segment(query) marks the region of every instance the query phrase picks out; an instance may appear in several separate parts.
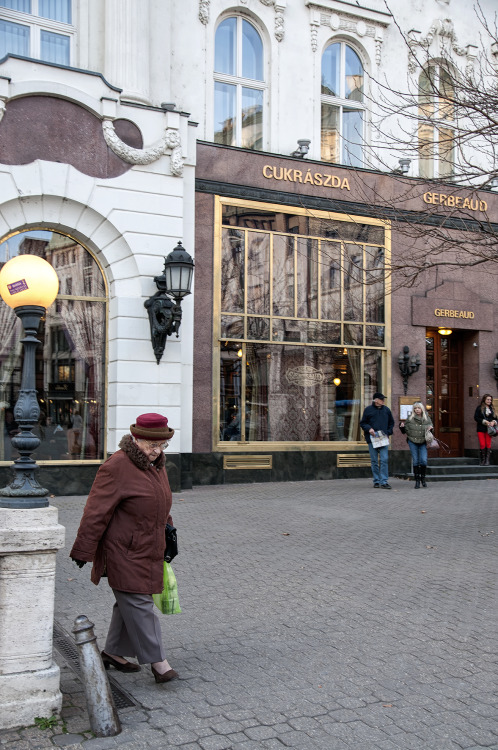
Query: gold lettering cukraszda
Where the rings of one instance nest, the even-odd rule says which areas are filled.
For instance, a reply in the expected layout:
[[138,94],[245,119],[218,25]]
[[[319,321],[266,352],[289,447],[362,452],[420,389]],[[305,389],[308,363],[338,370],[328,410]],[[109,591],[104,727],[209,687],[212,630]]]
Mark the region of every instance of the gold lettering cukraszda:
[[456,318],[474,319],[474,312],[470,311],[443,309],[436,308],[434,311],[435,316],[439,317]]
[[464,198],[461,196],[450,195],[434,192],[427,192],[423,194],[424,202],[431,205],[441,205],[449,207],[464,208],[474,211],[486,212],[488,208],[488,205],[486,201],[475,198]]
[[316,172],[311,172],[311,168],[305,171],[291,168],[279,167],[267,164],[262,168],[263,176],[267,179],[273,179],[281,181],[297,182],[303,184],[343,189],[350,191],[350,185],[347,177],[341,178],[336,175]]

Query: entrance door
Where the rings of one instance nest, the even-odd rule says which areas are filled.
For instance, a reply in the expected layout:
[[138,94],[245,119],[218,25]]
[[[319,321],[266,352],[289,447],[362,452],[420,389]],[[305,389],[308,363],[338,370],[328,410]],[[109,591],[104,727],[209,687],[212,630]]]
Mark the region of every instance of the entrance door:
[[451,453],[441,450],[437,452],[432,451],[430,455],[449,456],[463,456],[463,386],[461,381],[462,365],[462,339],[458,331],[446,336],[442,336],[435,330],[428,330],[426,334],[426,403],[429,414],[433,422],[435,435],[449,447]]

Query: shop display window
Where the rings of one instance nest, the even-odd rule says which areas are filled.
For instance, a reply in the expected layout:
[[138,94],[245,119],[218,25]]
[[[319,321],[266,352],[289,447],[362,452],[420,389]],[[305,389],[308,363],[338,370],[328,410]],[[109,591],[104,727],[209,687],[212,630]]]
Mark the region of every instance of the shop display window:
[[[41,417],[33,430],[42,443],[32,455],[38,462],[53,461],[102,461],[105,456],[105,369],[107,298],[104,277],[95,259],[85,248],[70,237],[46,230],[32,230],[13,235],[0,244],[0,267],[12,257],[23,253],[41,256],[54,267],[59,279],[59,295],[42,320],[37,338],[41,342],[36,351],[36,387]],[[0,415],[3,427],[0,437],[0,461],[11,461],[19,456],[10,439],[19,431],[15,420],[14,409],[19,393],[23,361],[23,348],[20,342],[23,335],[21,322],[10,307],[0,301]]]
[[363,441],[359,424],[363,407],[371,402],[374,391],[386,389],[386,372],[389,341],[385,268],[389,239],[389,226],[375,220],[290,209],[219,198],[220,235],[217,287],[219,315],[215,309],[215,346],[220,356],[215,374],[217,410],[214,442],[220,447],[233,442],[249,447],[263,443],[286,445],[301,442]]

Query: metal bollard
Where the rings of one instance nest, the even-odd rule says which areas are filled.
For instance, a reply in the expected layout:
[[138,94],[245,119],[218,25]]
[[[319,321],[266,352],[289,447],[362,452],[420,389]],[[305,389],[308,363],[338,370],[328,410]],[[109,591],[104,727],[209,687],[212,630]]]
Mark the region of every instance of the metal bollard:
[[82,677],[85,689],[87,706],[91,728],[95,735],[99,737],[115,736],[121,732],[121,726],[113,700],[110,687],[96,642],[96,637],[93,631],[94,626],[85,615],[80,615],[75,620],[74,627],[72,631],[75,635],[75,642],[78,647]]

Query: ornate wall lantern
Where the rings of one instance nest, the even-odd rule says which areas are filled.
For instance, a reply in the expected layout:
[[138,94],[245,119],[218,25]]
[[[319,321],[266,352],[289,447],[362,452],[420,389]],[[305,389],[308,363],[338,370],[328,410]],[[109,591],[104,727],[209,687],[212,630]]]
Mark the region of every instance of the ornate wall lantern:
[[398,364],[402,378],[403,378],[404,394],[407,394],[408,381],[409,377],[419,370],[420,364],[420,354],[409,356],[409,346],[404,346],[398,357]]
[[59,280],[53,267],[41,257],[27,254],[14,257],[5,264],[0,272],[0,295],[8,306],[12,308],[23,324],[25,336],[21,341],[24,348],[24,356],[21,386],[14,410],[14,417],[22,431],[12,438],[12,443],[21,456],[14,461],[13,468],[15,476],[11,484],[0,490],[0,507],[29,509],[49,507],[48,490],[41,487],[35,476],[38,467],[31,455],[40,445],[40,440],[32,432],[32,428],[38,421],[40,413],[36,390],[35,371],[35,351],[40,342],[36,337],[41,319],[55,299],[59,288]]
[[153,278],[159,291],[143,303],[148,312],[151,335],[151,341],[157,364],[159,364],[165,349],[167,336],[171,336],[174,332],[177,337],[182,318],[181,301],[185,296],[191,293],[191,288],[194,263],[191,257],[185,250],[179,240],[176,247],[165,259],[164,269],[162,274]]

